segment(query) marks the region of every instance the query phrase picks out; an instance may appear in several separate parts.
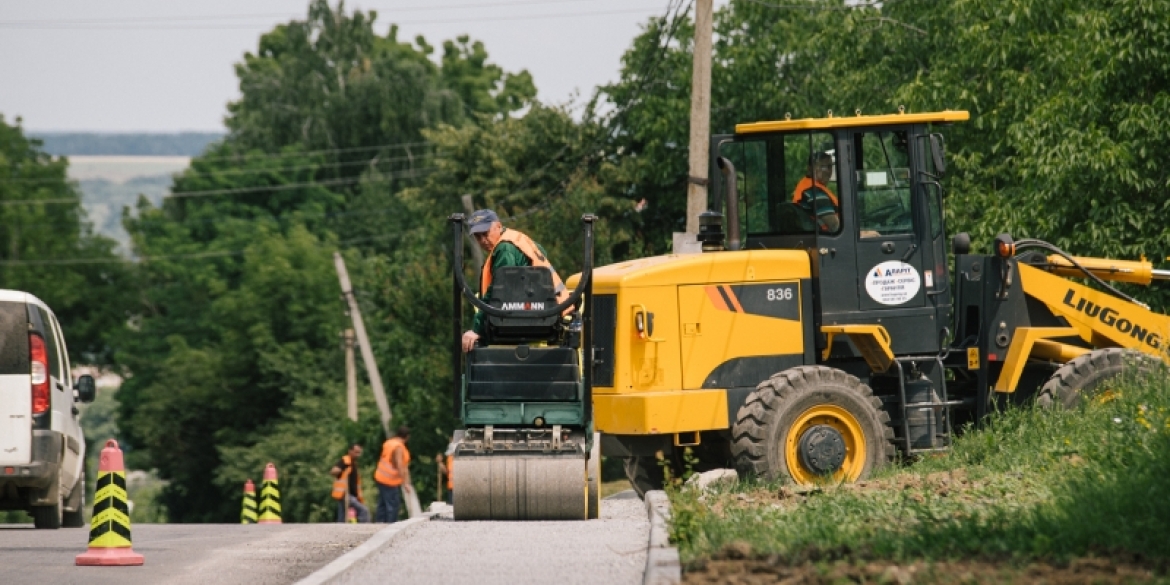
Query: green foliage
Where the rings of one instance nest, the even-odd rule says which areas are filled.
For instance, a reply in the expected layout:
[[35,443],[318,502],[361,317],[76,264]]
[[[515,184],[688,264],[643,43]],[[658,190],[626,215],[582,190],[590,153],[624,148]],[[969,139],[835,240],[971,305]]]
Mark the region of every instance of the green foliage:
[[[15,125],[8,125],[0,114],[0,203],[0,251],[0,287],[31,292],[52,307],[62,325],[73,361],[106,361],[110,349],[103,340],[104,333],[124,319],[127,306],[121,293],[132,281],[127,269],[117,264],[113,241],[93,234],[82,208],[79,191],[66,179],[67,159],[46,154],[38,140],[26,138],[18,118]],[[53,259],[51,264],[40,263],[45,259]]]
[[820,556],[866,559],[892,559],[974,557],[1029,559],[1059,559],[1099,552],[1124,552],[1162,560],[1170,556],[1170,504],[1158,495],[1170,466],[1170,382],[1161,371],[1139,374],[1132,372],[1112,385],[1113,391],[1071,412],[1018,407],[993,416],[988,427],[962,435],[948,454],[920,461],[903,472],[854,486],[829,487],[800,493],[781,485],[750,483],[704,495],[685,490],[672,495],[688,524],[679,542],[685,558],[701,558],[736,540],[746,540],[759,555],[776,554],[794,561]]

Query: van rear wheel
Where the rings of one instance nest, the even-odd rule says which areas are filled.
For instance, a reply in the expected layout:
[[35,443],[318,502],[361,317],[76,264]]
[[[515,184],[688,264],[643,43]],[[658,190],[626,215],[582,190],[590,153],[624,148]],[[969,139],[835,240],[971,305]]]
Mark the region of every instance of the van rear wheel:
[[61,527],[63,522],[64,504],[63,500],[58,489],[57,501],[55,505],[43,506],[36,506],[32,507],[32,513],[34,520],[34,526],[38,529],[57,529]]
[[68,499],[68,508],[72,508],[75,511],[64,510],[62,514],[62,527],[72,528],[84,527],[85,492],[86,488],[85,479],[85,474],[82,473],[72,490]]

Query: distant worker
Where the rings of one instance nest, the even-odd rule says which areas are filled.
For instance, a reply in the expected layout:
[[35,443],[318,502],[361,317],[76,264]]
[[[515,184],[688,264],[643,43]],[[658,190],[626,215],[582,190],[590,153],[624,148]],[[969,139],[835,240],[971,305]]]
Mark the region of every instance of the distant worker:
[[441,472],[446,481],[446,492],[445,501],[449,504],[453,504],[453,459],[455,448],[454,437],[449,444],[445,453],[438,458]]
[[810,172],[796,186],[793,196],[793,202],[802,208],[816,223],[821,232],[836,233],[840,226],[838,198],[827,185],[833,174],[834,159],[829,153],[821,152],[810,156]]
[[[527,235],[514,229],[504,228],[495,212],[489,209],[484,209],[473,213],[467,223],[469,231],[481,248],[488,253],[481,271],[480,298],[486,301],[490,296],[492,289],[492,278],[494,270],[504,267],[525,266],[539,266],[548,268],[552,273],[557,302],[563,302],[571,295],[551,264],[544,249]],[[477,311],[472,329],[464,333],[462,340],[463,352],[469,352],[486,333],[486,322],[484,313]]]
[[346,522],[347,508],[354,508],[358,522],[365,523],[370,521],[370,514],[368,508],[364,503],[364,499],[361,488],[361,481],[357,463],[363,451],[361,445],[354,443],[350,447],[347,453],[331,468],[330,473],[335,479],[332,489],[332,498],[338,501],[337,522]]
[[397,521],[402,500],[402,488],[410,490],[412,485],[409,471],[410,455],[406,445],[410,434],[409,427],[399,426],[394,436],[384,442],[381,455],[375,473],[375,479],[379,492],[379,498],[374,521],[382,523],[392,523]]

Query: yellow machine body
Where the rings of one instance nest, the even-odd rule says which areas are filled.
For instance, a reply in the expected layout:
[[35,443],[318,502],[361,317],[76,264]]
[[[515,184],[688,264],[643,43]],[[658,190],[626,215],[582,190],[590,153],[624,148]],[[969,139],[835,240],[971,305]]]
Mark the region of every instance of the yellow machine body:
[[[810,279],[809,255],[801,250],[764,250],[713,254],[667,255],[630,261],[594,269],[594,294],[615,296],[613,377],[611,386],[595,384],[593,391],[595,425],[599,432],[625,435],[672,434],[729,428],[729,414],[723,388],[712,386],[709,374],[741,357],[788,356],[802,362],[806,345],[801,282]],[[768,302],[776,308],[770,313]]]

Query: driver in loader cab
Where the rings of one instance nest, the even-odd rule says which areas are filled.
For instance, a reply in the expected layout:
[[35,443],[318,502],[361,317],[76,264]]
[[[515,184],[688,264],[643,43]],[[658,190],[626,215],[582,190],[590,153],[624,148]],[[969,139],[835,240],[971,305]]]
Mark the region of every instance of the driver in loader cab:
[[816,223],[820,232],[833,233],[838,231],[840,224],[838,198],[827,185],[833,174],[833,157],[824,151],[810,155],[810,170],[795,187],[792,202],[802,208]]
[[[548,260],[545,250],[527,235],[517,230],[503,227],[496,213],[488,208],[473,213],[467,223],[469,231],[479,245],[487,254],[481,273],[479,297],[485,301],[490,298],[492,288],[492,275],[495,269],[516,266],[540,266],[548,268],[552,273],[557,302],[562,303],[569,297],[570,293]],[[474,318],[473,328],[464,333],[462,339],[462,348],[464,352],[469,352],[486,333],[486,314],[477,311]],[[570,307],[565,312],[570,312],[574,309]]]

